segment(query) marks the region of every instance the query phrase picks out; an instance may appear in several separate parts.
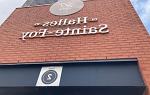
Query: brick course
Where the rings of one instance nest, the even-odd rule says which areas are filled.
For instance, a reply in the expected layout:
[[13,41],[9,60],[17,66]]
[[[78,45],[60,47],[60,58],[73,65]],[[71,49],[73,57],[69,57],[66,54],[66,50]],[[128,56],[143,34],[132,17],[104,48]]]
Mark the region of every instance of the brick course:
[[[79,12],[75,14],[68,16],[55,16],[49,13],[49,5],[38,6],[25,8],[17,8],[11,15],[3,24],[0,29],[0,43],[1,41],[0,48],[0,63],[2,64],[13,63],[32,62],[55,61],[79,60],[84,60],[105,59],[109,59],[132,58],[137,58],[139,62],[140,68],[143,75],[145,81],[147,85],[150,85],[150,38],[143,25],[131,4],[129,0],[93,0],[85,2],[85,7]],[[40,28],[33,27],[34,23],[40,22],[51,21],[56,20],[57,21],[61,18],[72,18],[81,17],[83,16],[88,16],[89,18],[96,17],[98,18],[98,22],[87,23],[88,27],[98,25],[102,23],[108,24],[110,32],[107,34],[84,35],[76,36],[54,37],[41,38],[27,39],[25,42],[18,38],[21,37],[21,32],[32,31],[38,30]],[[58,29],[58,26],[53,28],[48,28],[51,30]],[[69,27],[73,28],[78,26],[74,25]],[[63,26],[66,27],[68,26]]]

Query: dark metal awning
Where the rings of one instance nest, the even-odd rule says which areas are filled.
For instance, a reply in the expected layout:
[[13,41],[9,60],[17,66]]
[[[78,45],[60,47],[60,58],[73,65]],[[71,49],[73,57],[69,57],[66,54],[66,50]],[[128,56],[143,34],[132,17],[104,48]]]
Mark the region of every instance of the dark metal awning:
[[138,61],[119,61],[113,62],[109,61],[101,62],[96,61],[94,62],[82,62],[62,64],[57,64],[49,65],[51,64],[44,65],[40,64],[38,65],[20,65],[4,66],[0,66],[0,95],[141,95],[144,93],[145,89],[146,88],[141,75],[139,69],[137,62]]

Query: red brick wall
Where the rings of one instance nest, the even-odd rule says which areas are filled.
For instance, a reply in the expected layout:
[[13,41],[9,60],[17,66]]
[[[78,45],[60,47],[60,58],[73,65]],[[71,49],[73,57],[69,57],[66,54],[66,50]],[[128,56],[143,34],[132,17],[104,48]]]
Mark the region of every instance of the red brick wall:
[[[85,3],[85,7],[79,12],[73,15],[67,16],[55,16],[49,13],[49,5],[35,7],[25,8],[19,8],[15,10],[12,14],[5,22],[0,29],[0,63],[3,63],[30,62],[57,61],[78,60],[108,59],[129,58],[136,58],[139,60],[139,64],[143,75],[147,85],[150,85],[150,38],[139,18],[131,5],[130,1],[126,0],[90,0]],[[83,16],[88,16],[89,18],[94,17],[98,17],[98,22],[87,23],[87,26],[98,25],[102,23],[107,23],[110,31],[108,34],[83,35],[79,36],[53,37],[41,38],[27,39],[25,42],[18,38],[21,37],[21,32],[30,31],[34,31],[40,29],[33,27],[34,23],[41,22],[56,20],[63,18],[72,18],[81,17]],[[58,27],[54,28],[49,28],[50,30],[57,29]],[[73,24],[71,28],[75,27]],[[65,28],[68,26],[64,26]]]

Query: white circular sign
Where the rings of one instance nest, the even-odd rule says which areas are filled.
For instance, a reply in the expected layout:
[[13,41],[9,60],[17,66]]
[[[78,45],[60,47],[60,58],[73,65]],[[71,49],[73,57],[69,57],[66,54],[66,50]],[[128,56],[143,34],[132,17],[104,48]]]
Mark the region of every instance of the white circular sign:
[[77,12],[81,10],[84,6],[84,5],[83,1],[79,0],[61,0],[53,4],[50,8],[50,12],[55,15],[63,15],[61,16],[65,15],[69,15]]

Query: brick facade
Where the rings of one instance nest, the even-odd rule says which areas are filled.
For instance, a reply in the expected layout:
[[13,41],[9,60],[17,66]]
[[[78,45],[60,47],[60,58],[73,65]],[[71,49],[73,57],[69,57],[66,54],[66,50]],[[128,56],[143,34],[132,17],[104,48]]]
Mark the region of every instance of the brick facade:
[[[90,0],[85,3],[85,7],[79,12],[72,15],[66,16],[55,16],[49,13],[49,5],[38,6],[25,8],[17,8],[6,21],[5,21],[0,29],[0,43],[1,41],[0,48],[0,63],[2,64],[13,63],[34,62],[57,61],[80,60],[108,59],[132,58],[137,58],[139,62],[139,65],[145,81],[147,85],[150,85],[150,38],[143,25],[131,4],[129,0]],[[92,22],[87,24],[89,27],[103,23],[107,24],[110,32],[107,34],[83,35],[79,36],[51,37],[41,38],[28,39],[24,41],[18,38],[21,37],[21,32],[30,31],[34,31],[40,29],[37,27],[33,27],[34,23],[41,22],[56,20],[56,21],[61,18],[71,18],[82,17],[87,16],[91,18],[96,17],[98,18],[98,22]],[[58,27],[50,28],[48,29],[53,30],[60,28],[66,28],[67,26],[62,27]],[[72,27],[80,27],[84,25],[79,26],[73,25]]]

